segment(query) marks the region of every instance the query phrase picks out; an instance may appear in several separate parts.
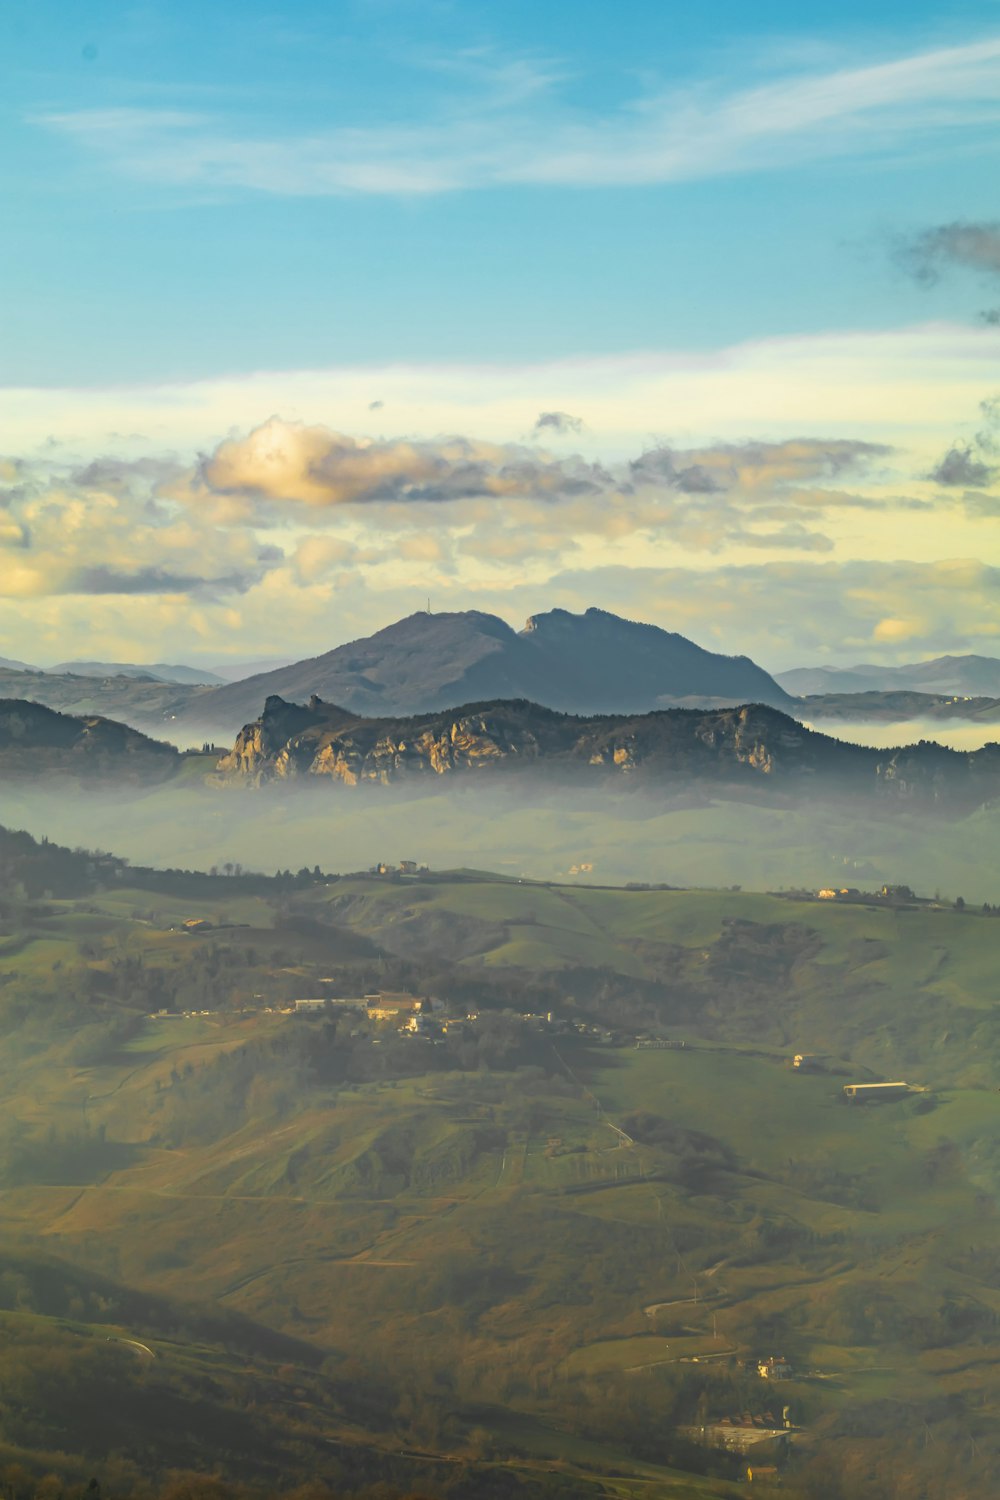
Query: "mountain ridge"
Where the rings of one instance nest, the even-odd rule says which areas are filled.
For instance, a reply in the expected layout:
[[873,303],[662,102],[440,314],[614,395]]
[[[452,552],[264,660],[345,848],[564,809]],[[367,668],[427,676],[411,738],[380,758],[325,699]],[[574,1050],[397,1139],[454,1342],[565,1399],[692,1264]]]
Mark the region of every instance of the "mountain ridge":
[[905,801],[977,806],[1000,793],[1000,745],[969,753],[949,750],[930,741],[885,752],[832,739],[764,703],[717,709],[666,709],[643,715],[573,716],[519,699],[467,704],[455,709],[401,718],[365,718],[313,696],[307,705],[291,704],[272,694],[259,718],[243,727],[231,751],[217,762],[218,772],[255,783],[320,777],[349,786],[424,777],[535,773],[598,780],[628,776],[665,786],[702,781],[867,794],[878,790]]
[[730,657],[708,651],[678,634],[590,607],[582,616],[558,608],[531,616],[520,633],[497,616],[476,610],[437,613],[419,612],[320,655],[206,692],[178,713],[182,722],[248,722],[268,695],[300,702],[315,694],[359,713],[408,714],[453,707],[470,702],[525,698],[563,712],[645,712],[683,700],[736,703],[761,701],[788,708],[793,701],[769,674],[745,656]]
[[968,654],[961,656],[945,655],[925,661],[909,663],[894,667],[868,663],[844,668],[825,666],[795,668],[774,674],[777,682],[794,696],[834,695],[904,690],[974,697],[1000,697],[1000,658]]
[[0,774],[12,778],[68,773],[89,778],[111,774],[120,779],[163,779],[173,774],[181,760],[175,746],[157,741],[120,722],[94,715],[71,716],[27,700],[0,699]]
[[189,666],[185,664],[160,662],[147,664],[97,661],[93,660],[73,660],[57,663],[44,670],[52,675],[103,678],[125,677],[162,683],[189,686],[222,686],[226,680],[211,671]]

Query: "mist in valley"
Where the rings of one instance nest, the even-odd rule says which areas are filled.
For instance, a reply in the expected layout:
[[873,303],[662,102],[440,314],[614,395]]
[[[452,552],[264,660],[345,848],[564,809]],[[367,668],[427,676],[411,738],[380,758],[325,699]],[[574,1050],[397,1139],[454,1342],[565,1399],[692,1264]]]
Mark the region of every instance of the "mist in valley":
[[875,720],[838,720],[830,718],[811,719],[804,717],[800,720],[807,728],[842,741],[885,750],[928,740],[958,751],[969,752],[981,749],[985,744],[1000,742],[1000,722],[970,721],[959,718],[950,719],[916,718],[886,722]]
[[994,846],[1000,829],[1000,810],[987,808],[960,818],[846,798],[730,799],[717,788],[690,787],[673,793],[641,787],[560,786],[510,777],[493,780],[447,778],[448,784],[390,786],[174,784],[148,789],[87,790],[54,781],[40,788],[9,783],[0,794],[0,823],[69,846],[108,850],[138,865],[203,870],[235,868],[268,874],[305,867],[343,874],[409,858],[439,870],[473,868],[528,879],[618,885],[634,882],[771,890],[839,884],[867,888],[902,881],[928,896],[936,891],[978,902],[998,899]]

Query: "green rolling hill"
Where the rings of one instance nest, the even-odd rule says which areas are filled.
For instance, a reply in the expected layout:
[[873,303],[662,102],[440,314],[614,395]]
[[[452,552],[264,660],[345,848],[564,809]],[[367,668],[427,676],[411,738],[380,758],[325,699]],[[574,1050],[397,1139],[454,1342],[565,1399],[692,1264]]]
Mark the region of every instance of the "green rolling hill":
[[[217,1463],[239,1485],[240,1412],[267,1409],[248,1449],[262,1468],[356,1490],[375,1482],[434,1493],[724,1495],[746,1463],[691,1441],[690,1428],[788,1407],[794,1430],[781,1481],[791,1495],[904,1496],[917,1473],[929,1500],[989,1486],[1000,1400],[1000,1273],[995,1230],[1000,1175],[996,963],[1000,918],[931,904],[846,904],[735,892],[565,888],[467,873],[425,880],[97,875],[79,867],[80,891],[33,897],[25,888],[32,856],[22,850],[19,882],[3,891],[0,1022],[4,1026],[0,1304],[8,1350],[47,1350],[48,1394],[67,1392],[63,1432],[26,1421],[24,1400],[0,1411],[0,1444],[23,1465],[61,1443],[66,1468],[91,1465],[72,1349],[105,1392],[136,1388],[115,1410],[116,1475],[162,1480],[171,1455],[149,1426],[155,1403],[204,1402],[172,1467],[199,1466],[218,1431]],[[296,996],[379,988],[433,993],[454,1023],[433,1042],[346,1011],[310,1017],[284,1013]],[[900,1102],[867,1108],[844,1103],[843,1082],[905,1077],[916,1089]],[[755,1374],[755,1361],[780,1354],[792,1367],[779,1389]],[[820,1054],[824,1071],[796,1072],[793,1052]]]

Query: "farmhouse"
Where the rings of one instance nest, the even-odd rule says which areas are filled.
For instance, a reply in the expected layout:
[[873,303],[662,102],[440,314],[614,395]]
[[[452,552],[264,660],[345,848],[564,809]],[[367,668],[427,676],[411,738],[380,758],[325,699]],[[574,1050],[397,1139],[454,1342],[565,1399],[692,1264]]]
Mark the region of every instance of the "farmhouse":
[[859,1083],[843,1085],[844,1096],[852,1103],[876,1103],[893,1101],[905,1097],[914,1091],[909,1084],[904,1081],[878,1083]]
[[761,1415],[746,1413],[736,1417],[725,1417],[701,1426],[692,1426],[680,1429],[682,1435],[695,1442],[729,1452],[745,1454],[766,1444],[768,1454],[779,1454],[785,1451],[791,1439],[791,1428],[779,1424],[774,1415],[768,1412]]
[[443,1028],[431,1015],[424,1013],[412,1014],[402,1029],[409,1033],[426,1038],[436,1039],[441,1033]]
[[760,1377],[772,1381],[778,1381],[790,1379],[792,1374],[792,1367],[780,1356],[774,1356],[758,1361],[757,1372]]
[[364,1009],[366,1004],[365,999],[359,998],[318,997],[298,999],[294,1001],[294,1008],[297,1013],[308,1013],[321,1012],[328,1006],[335,1009]]
[[431,1011],[433,1007],[432,1001],[415,997],[407,992],[390,992],[380,991],[363,997],[368,1019],[381,1021],[390,1020],[404,1021],[418,1014]]

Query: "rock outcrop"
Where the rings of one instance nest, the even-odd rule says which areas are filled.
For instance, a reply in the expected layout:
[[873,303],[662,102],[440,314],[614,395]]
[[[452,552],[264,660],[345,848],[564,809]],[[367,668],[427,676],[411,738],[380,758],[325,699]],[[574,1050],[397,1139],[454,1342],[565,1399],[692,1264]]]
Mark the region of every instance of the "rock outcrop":
[[482,703],[406,719],[366,718],[313,697],[305,707],[270,696],[260,718],[242,729],[231,752],[219,760],[219,772],[259,782],[322,777],[349,786],[371,783],[387,785],[404,779],[515,774],[599,781],[631,777],[654,786],[700,781],[834,793],[870,791],[896,800],[974,806],[1000,793],[1000,746],[965,755],[928,743],[888,752],[847,744],[812,731],[779,711],[762,704],[712,710],[669,710],[646,715],[582,717],[560,714],[523,700]]

